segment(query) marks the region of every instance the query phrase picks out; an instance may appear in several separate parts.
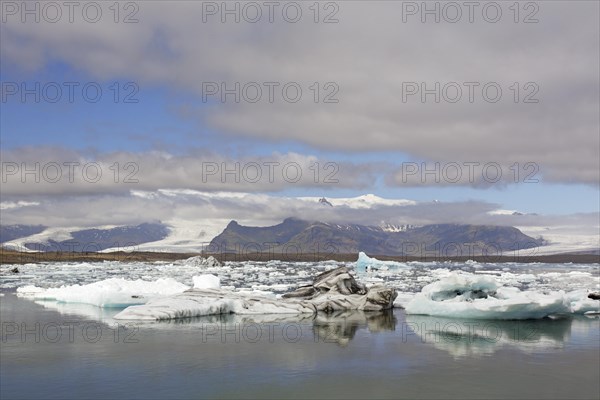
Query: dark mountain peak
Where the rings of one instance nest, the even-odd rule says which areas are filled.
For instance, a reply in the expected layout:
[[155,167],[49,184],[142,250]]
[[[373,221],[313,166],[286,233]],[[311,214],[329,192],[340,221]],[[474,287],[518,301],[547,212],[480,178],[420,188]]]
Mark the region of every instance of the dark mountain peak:
[[331,203],[324,197],[323,197],[319,199],[319,203],[322,205],[327,205],[325,206],[333,207],[332,203]]
[[296,223],[301,222],[307,222],[299,218],[295,217],[288,217],[283,220],[282,224]]
[[[311,225],[312,222],[308,221],[295,217],[291,217],[284,219],[282,223],[276,225],[279,231],[284,231],[286,232],[302,230]],[[269,227],[265,227],[265,229],[269,229]]]

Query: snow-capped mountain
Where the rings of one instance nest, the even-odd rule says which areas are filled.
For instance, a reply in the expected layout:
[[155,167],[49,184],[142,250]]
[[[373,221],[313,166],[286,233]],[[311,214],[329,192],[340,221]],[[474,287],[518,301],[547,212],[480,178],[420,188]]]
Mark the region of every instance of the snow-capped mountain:
[[337,207],[344,206],[349,208],[358,209],[367,209],[382,206],[396,206],[413,205],[417,203],[411,200],[401,199],[388,199],[377,196],[373,194],[366,194],[360,196],[348,198],[329,198],[325,199],[324,197],[320,198],[316,197],[300,197],[297,199],[309,202],[316,202],[325,203],[320,200],[324,199],[330,206]]
[[[452,206],[442,203],[420,202],[401,199],[386,199],[370,194],[350,198],[314,197],[278,197],[262,194],[215,192],[208,193],[191,190],[164,190],[154,192],[132,191],[132,196],[166,208],[179,203],[178,210],[158,224],[154,221],[141,221],[135,224],[123,224],[61,227],[34,225],[1,225],[0,240],[3,247],[32,251],[57,249],[71,251],[74,243],[93,243],[85,248],[91,251],[111,252],[125,249],[140,251],[167,252],[200,252],[207,249],[216,237],[224,232],[232,220],[237,220],[241,226],[269,228],[279,224],[288,217],[293,216],[318,223],[334,237],[348,234],[361,235],[365,232],[375,232],[379,235],[404,234],[410,235],[412,231],[432,225],[441,225],[450,223],[445,221],[438,223],[436,219],[453,211]],[[534,251],[537,255],[570,252],[597,251],[600,245],[596,227],[592,224],[587,226],[567,220],[553,220],[531,213],[526,214],[512,210],[488,210],[477,216],[466,218],[463,210],[453,219],[464,225],[480,225],[506,227],[513,226],[536,241],[542,236],[545,242]],[[143,227],[153,226],[152,230]]]

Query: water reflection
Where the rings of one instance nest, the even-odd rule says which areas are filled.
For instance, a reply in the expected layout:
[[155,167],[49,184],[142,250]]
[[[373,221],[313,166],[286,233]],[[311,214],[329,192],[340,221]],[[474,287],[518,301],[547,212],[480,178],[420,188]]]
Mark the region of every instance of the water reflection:
[[[262,341],[294,343],[303,340],[347,346],[361,330],[373,334],[392,331],[400,343],[419,342],[446,352],[455,358],[489,356],[504,348],[516,349],[526,353],[536,353],[563,349],[566,343],[593,345],[592,341],[597,340],[600,321],[597,316],[573,316],[551,319],[519,321],[479,320],[448,318],[414,315],[406,315],[400,309],[378,312],[347,311],[328,314],[281,314],[247,315],[227,314],[162,321],[128,321],[146,331],[161,330],[196,331],[205,342],[221,341],[231,342],[233,337],[238,341],[256,342],[258,337]],[[64,315],[72,315],[114,326],[125,322],[112,319],[120,309],[105,309],[83,304],[70,304],[45,301],[36,301],[35,303]]]
[[386,311],[373,312],[353,311],[346,311],[329,314],[318,313],[314,320],[314,330],[315,339],[326,342],[334,342],[342,346],[346,346],[355,336],[358,330],[365,328],[371,333],[378,333],[384,331],[394,331],[397,323],[397,320],[391,309]]
[[[328,314],[324,313],[312,314],[273,314],[251,315],[225,314],[160,321],[128,321],[142,328],[149,330],[177,329],[194,330],[205,330],[206,339],[210,340],[213,336],[218,337],[215,332],[238,332],[242,340],[247,339],[251,340],[255,337],[254,333],[258,329],[268,337],[278,332],[287,341],[291,341],[290,336],[298,336],[294,331],[298,332],[307,339],[309,332],[312,340],[316,342],[335,343],[345,347],[355,336],[359,330],[364,329],[371,333],[376,333],[384,331],[394,331],[398,322],[392,310],[376,312],[350,311],[341,311]],[[112,325],[122,324],[127,321],[119,321],[112,319],[121,309],[105,309],[85,304],[63,303],[52,301],[34,301],[37,304],[65,315],[72,315]]]
[[[0,299],[0,312],[6,340],[1,345],[1,398],[75,398],[132,398],[285,398],[294,395],[305,398],[447,398],[449,393],[459,393],[464,398],[502,397],[507,398],[547,397],[566,398],[598,398],[598,351],[600,319],[586,317],[557,320],[527,321],[474,321],[413,316],[406,316],[402,310],[373,313],[356,312],[299,316],[295,315],[243,316],[232,314],[164,322],[139,323],[139,329],[108,329],[97,318],[111,318],[100,308],[53,304],[61,314],[12,295]],[[459,325],[482,329],[488,322],[488,339],[502,334],[495,343],[480,336],[472,338],[450,327]],[[255,341],[256,323],[270,324],[276,334],[272,340],[268,334]],[[447,338],[436,343],[428,332],[436,330],[436,324],[450,332]],[[62,340],[54,341],[56,323],[63,327]],[[543,356],[523,357],[521,351],[543,351]],[[74,340],[70,336],[65,321],[74,321]],[[84,330],[88,326],[101,325],[99,341],[95,339],[96,329]],[[301,327],[303,336],[297,338],[295,327]],[[73,318],[75,311],[89,317]],[[97,377],[95,384],[90,384],[90,377]],[[496,352],[493,361],[487,356]],[[23,337],[24,323],[28,333]],[[248,328],[239,332],[236,327]]]
[[303,338],[314,342],[333,343],[344,346],[354,339],[358,330],[365,329],[372,334],[384,331],[394,331],[398,321],[392,310],[375,312],[351,311],[342,311],[333,313],[303,314],[298,315],[288,314],[247,315],[225,314],[154,322],[142,324],[146,328],[161,329],[175,326],[202,330],[208,341],[224,338],[223,334],[237,334],[241,341],[254,342],[260,340],[295,342]]
[[52,310],[64,315],[71,315],[106,323],[112,324],[117,322],[112,318],[121,311],[121,308],[103,308],[87,304],[71,303],[63,303],[50,300],[37,300],[33,302],[47,309]]
[[598,319],[591,317],[570,317],[548,318],[537,320],[515,321],[461,319],[436,317],[416,315],[406,315],[403,330],[403,338],[408,339],[412,335],[418,337],[422,343],[430,344],[439,349],[447,352],[454,357],[486,356],[491,355],[500,349],[508,347],[528,353],[546,352],[550,350],[562,349],[570,339],[573,330],[587,330],[592,326],[598,326]]

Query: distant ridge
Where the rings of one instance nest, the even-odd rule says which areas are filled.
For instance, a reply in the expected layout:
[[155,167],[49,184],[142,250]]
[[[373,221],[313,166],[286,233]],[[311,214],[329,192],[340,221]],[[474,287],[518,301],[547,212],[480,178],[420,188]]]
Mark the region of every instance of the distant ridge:
[[61,235],[55,236],[51,235],[44,239],[34,241],[28,237],[44,232],[48,228],[40,225],[31,226],[27,225],[10,225],[1,227],[1,244],[23,238],[22,243],[23,247],[28,250],[47,252],[52,251],[83,252],[96,252],[111,248],[132,250],[136,246],[140,244],[160,240],[166,237],[169,233],[168,227],[160,223],[145,223],[134,226],[123,226],[107,229],[94,228],[70,231],[67,235],[68,239],[57,239]]
[[40,233],[48,227],[41,225],[4,225],[0,227],[0,243],[4,243],[6,242]]
[[519,229],[513,227],[480,225],[454,224],[436,224],[417,227],[403,226],[403,229],[390,229],[389,227],[369,226],[353,224],[338,224],[307,221],[295,218],[287,218],[282,223],[267,227],[258,227],[242,226],[235,221],[230,222],[223,232],[213,239],[210,244],[211,252],[224,253],[271,252],[277,254],[293,252],[342,254],[363,251],[369,254],[374,254],[396,256],[400,255],[421,256],[427,255],[438,256],[457,256],[495,254],[499,255],[539,246],[543,244],[543,239],[535,239],[522,233]]

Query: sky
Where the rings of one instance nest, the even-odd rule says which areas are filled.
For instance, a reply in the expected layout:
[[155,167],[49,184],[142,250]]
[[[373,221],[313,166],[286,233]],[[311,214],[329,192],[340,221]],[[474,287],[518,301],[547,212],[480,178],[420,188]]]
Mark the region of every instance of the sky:
[[[600,223],[600,56],[599,3],[594,1],[475,2],[469,7],[460,2],[343,1],[253,2],[138,1],[126,2],[79,2],[71,8],[60,2],[1,2],[0,69],[0,138],[2,165],[2,224],[22,223],[61,226],[119,225],[159,220],[175,224],[180,221],[234,218],[262,225],[291,216],[377,224],[383,221],[398,223],[463,222],[532,225],[585,225],[597,230]],[[403,205],[375,204],[368,214],[351,207],[334,212],[314,211],[298,198],[350,198],[372,193],[380,198],[411,200]],[[505,216],[513,211],[535,215],[517,220]]]

